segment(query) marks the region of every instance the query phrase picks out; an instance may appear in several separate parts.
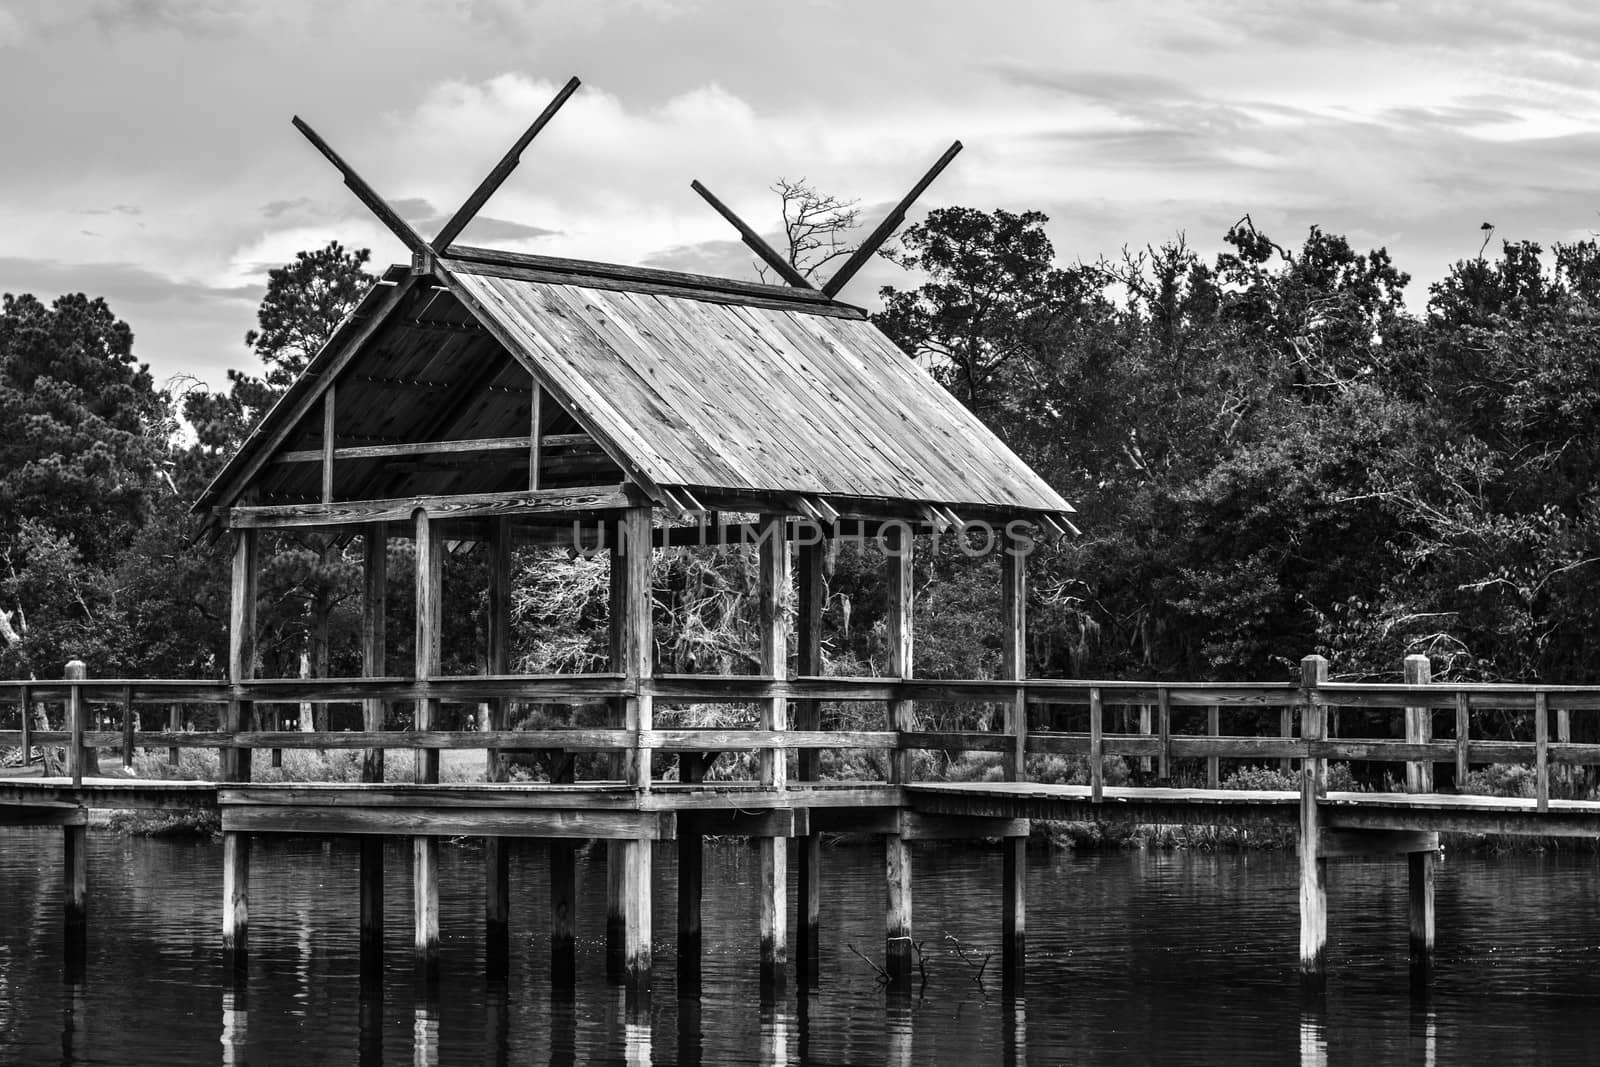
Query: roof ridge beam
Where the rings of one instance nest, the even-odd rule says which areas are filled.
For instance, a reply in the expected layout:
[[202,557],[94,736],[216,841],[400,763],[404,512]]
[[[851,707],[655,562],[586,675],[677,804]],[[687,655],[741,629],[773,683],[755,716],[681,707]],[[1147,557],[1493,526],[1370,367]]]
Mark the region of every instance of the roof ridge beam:
[[495,167],[484,179],[439,232],[432,246],[441,250],[447,249],[487,201],[500,187],[520,162],[521,154],[580,86],[580,80],[573,75]]
[[779,254],[762,238],[703,185],[699,180],[691,180],[691,188],[739,232],[744,243],[792,286],[810,290],[816,288],[796,268]]
[[881,247],[904,219],[906,213],[917,199],[964,147],[957,139],[887,216],[822,288],[822,292],[830,298],[834,297]]

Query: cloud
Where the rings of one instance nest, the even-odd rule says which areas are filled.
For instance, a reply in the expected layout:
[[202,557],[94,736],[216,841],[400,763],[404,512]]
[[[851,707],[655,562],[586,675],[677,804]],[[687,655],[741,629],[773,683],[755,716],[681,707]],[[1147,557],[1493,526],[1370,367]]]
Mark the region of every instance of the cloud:
[[308,197],[297,197],[299,198],[274,200],[262,205],[259,211],[262,216],[269,219],[276,219],[288,214],[301,214],[315,206],[316,202]]
[[108,208],[93,208],[83,209],[82,214],[94,216],[115,214],[129,216],[139,216],[143,214],[142,209],[135,205],[118,203]]
[[264,291],[264,286],[218,286],[173,278],[129,262],[83,263],[24,257],[0,257],[0,286],[10,291],[44,293],[82,292],[142,304],[257,301]]

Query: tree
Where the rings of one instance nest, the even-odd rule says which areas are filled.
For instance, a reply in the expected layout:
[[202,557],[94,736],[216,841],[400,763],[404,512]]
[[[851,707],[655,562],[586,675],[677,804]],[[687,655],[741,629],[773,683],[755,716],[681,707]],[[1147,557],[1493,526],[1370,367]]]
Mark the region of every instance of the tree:
[[292,262],[269,271],[267,293],[257,313],[259,329],[248,331],[245,341],[267,367],[266,382],[278,390],[286,389],[331,337],[338,325],[377,279],[362,268],[370,260],[370,249],[347,252],[337,240],[313,252],[300,251]]
[[[851,254],[856,247],[848,242],[848,235],[859,226],[859,200],[844,200],[812,188],[803,177],[794,182],[780,177],[771,188],[780,198],[784,235],[784,255],[786,260],[806,278],[813,278],[818,270],[837,259]],[[767,278],[765,266],[757,265],[763,279]]]

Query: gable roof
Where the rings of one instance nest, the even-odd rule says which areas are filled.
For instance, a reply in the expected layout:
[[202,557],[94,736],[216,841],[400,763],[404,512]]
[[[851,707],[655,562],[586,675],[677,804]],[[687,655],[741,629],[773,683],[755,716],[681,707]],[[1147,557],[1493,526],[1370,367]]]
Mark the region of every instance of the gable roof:
[[[592,438],[621,472],[653,494],[661,490],[875,500],[1061,515],[1073,509],[979,420],[889,341],[860,310],[809,290],[452,246],[421,283],[395,267],[335,335],[208,488],[196,510],[232,505],[244,489],[263,481],[289,499],[317,475],[267,465],[299,446],[320,442],[321,426],[311,406],[334,379],[340,380],[338,441],[373,439],[434,440],[528,432],[529,374],[576,428]],[[442,399],[404,415],[371,383],[436,383]],[[515,488],[479,464],[432,485],[453,493]],[[388,478],[383,459],[357,460],[339,498]]]

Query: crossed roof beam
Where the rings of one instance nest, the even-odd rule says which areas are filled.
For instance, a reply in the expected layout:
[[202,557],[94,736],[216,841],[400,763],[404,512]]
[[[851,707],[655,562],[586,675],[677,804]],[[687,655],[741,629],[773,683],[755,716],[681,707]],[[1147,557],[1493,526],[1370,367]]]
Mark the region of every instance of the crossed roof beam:
[[[421,236],[339,154],[298,115],[292,123],[340,172],[348,189],[411,251],[413,274],[431,273],[434,259],[441,256],[520,163],[521,155],[579,87],[581,81],[575,76],[569,80],[430,242]],[[833,300],[856,273],[873,257],[905,219],[906,212],[963,148],[959,140],[954,142],[820,289],[824,296]],[[814,290],[813,284],[698,180],[693,180],[690,187],[735,228],[746,245],[792,287]]]

